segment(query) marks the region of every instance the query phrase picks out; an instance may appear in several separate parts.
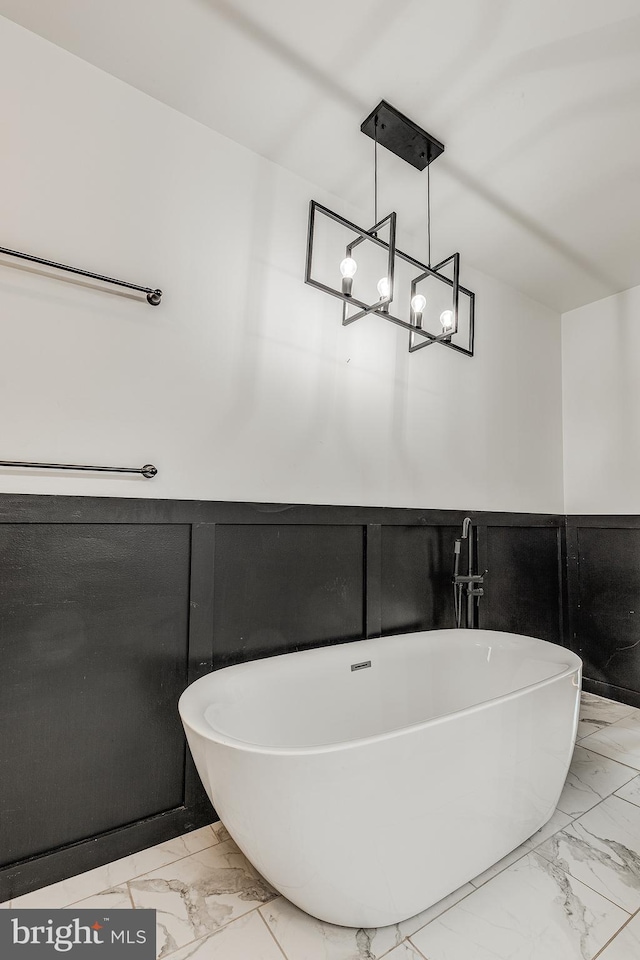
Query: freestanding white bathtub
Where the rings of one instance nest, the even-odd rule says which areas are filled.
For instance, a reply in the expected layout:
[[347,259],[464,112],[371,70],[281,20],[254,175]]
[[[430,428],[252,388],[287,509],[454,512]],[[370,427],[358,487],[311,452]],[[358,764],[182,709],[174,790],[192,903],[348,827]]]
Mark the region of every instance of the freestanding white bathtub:
[[349,643],[255,661],[226,668],[195,681],[180,697],[179,709],[196,766],[212,803],[240,849],[274,888],[311,915],[336,924],[368,928],[396,923],[425,909],[492,865],[538,830],[552,815],[567,774],[577,731],[581,674],[581,659],[564,648],[537,639],[484,630],[437,630]]

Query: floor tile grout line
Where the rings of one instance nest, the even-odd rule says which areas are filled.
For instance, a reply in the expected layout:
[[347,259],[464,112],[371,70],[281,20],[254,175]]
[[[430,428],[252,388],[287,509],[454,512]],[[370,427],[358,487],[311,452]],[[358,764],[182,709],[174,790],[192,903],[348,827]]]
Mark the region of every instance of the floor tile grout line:
[[626,722],[631,720],[634,724],[640,722],[640,711],[637,711],[638,716],[634,717],[629,714],[612,721],[597,720],[589,717],[579,717],[579,723],[586,724],[598,728],[590,731],[587,736],[614,728],[619,728]]
[[[597,890],[584,880],[574,876],[569,870],[559,867],[562,871],[573,879],[583,884],[598,895],[627,913],[630,912],[604,894]],[[559,834],[564,833],[567,827],[571,826],[584,816],[594,811],[600,804],[596,805],[578,816],[572,819],[571,823],[562,828],[546,840],[533,849],[531,852],[537,851],[542,846]],[[542,853],[538,854],[549,863],[554,863],[554,860],[550,860]],[[615,792],[599,801],[601,803],[613,796],[615,796]],[[639,806],[630,801],[624,801],[635,807]],[[619,797],[616,799],[625,800],[625,798]],[[636,913],[640,912],[640,909]],[[624,925],[626,926],[626,920]],[[630,915],[634,916],[635,914]]]
[[[636,771],[636,775],[640,775],[640,767],[634,767],[628,763],[625,763],[621,760],[616,757],[611,757],[597,750],[594,746],[590,745],[589,747],[583,747],[583,743],[580,743],[580,746],[587,750],[600,756],[618,763],[631,769]],[[586,741],[589,738],[584,738]]]
[[[200,938],[195,938],[180,946],[168,953],[162,955],[162,960],[170,960],[170,958],[182,950],[186,950],[187,948],[216,935],[220,931],[215,931],[212,933],[206,934]],[[220,930],[225,929],[222,926]],[[156,959],[159,960],[159,954]],[[156,943],[156,950],[157,948],[157,941]]]
[[577,813],[571,812],[563,809],[559,806],[556,807],[556,811],[557,810],[569,817],[574,821],[578,819],[582,816],[589,812],[610,796],[614,794],[613,793],[600,798],[593,806],[586,809]]
[[[168,960],[178,952],[192,945],[209,939],[229,928],[235,922],[249,917],[251,913],[258,911],[260,907],[256,906],[223,924],[216,929],[209,932],[199,937],[196,937],[179,946],[174,950],[169,953],[163,955],[162,960]],[[134,904],[134,909],[137,909]]]
[[264,904],[256,908],[257,912],[259,916],[279,950],[285,959],[286,960],[290,960],[285,952],[284,948],[279,942],[270,926],[267,922],[264,916],[261,911],[261,906],[266,906]]
[[[506,870],[513,866],[526,856],[532,853],[537,852],[539,848],[551,840],[566,829],[566,828],[572,824],[567,824],[565,826],[560,828],[548,837],[538,843],[534,846],[532,846],[525,850],[520,857],[510,863],[506,865],[500,870],[487,880],[475,888],[475,889],[479,889],[484,886],[496,877],[498,876]],[[573,823],[577,818],[572,816],[572,815],[567,813],[564,815],[571,817],[571,823]],[[524,846],[531,841],[532,837],[527,840],[521,845]],[[544,859],[548,859],[544,855],[540,854]],[[470,880],[469,883],[473,885],[473,880]],[[489,866],[488,870],[492,869]],[[559,811],[563,813],[565,811]],[[509,857],[509,854],[505,855]],[[560,808],[555,808],[558,809]],[[482,871],[485,872],[487,871]]]
[[[556,809],[568,816],[574,821],[579,819],[589,813],[606,800],[613,796],[617,796],[617,791],[622,789],[634,780],[635,777],[632,778],[614,789],[612,792],[602,796],[595,794],[600,797],[592,806],[576,814],[563,810],[558,803]],[[626,798],[619,797],[619,799],[624,799]],[[633,801],[629,801],[628,802],[633,803]]]
[[[75,900],[70,903],[62,904],[60,908],[66,908],[71,906],[75,906],[84,899],[88,899],[89,896],[97,896],[124,883],[129,884],[134,880],[139,879],[149,873],[155,872],[157,870],[161,870],[189,857],[202,853],[212,847],[221,844],[217,839],[214,843],[200,849],[184,855],[168,862],[144,871],[119,882],[112,886],[101,889],[94,894],[90,894],[77,900]],[[118,861],[112,861],[100,867],[94,868],[98,870],[111,866]],[[83,873],[67,879],[57,882],[64,883],[73,880],[77,877],[83,876]],[[32,893],[37,893],[46,890],[48,887],[43,887],[29,892]],[[154,848],[150,847],[138,852],[142,854],[148,850]],[[31,894],[24,894],[24,896],[28,896]],[[132,854],[131,856],[136,856],[136,854]],[[172,838],[176,840],[180,838]],[[183,835],[188,837],[188,834]]]
[[640,912],[640,910],[632,914],[618,930],[600,949],[591,960],[596,960],[604,953],[605,949],[613,943],[619,935]]
[[[543,846],[550,841],[565,831],[568,826],[571,826],[578,818],[574,818],[571,823],[561,828],[549,837],[542,841],[534,847],[530,848],[526,851],[517,859],[508,864],[495,874],[483,883],[476,887],[473,883],[473,880],[469,881],[474,888],[474,892],[480,889],[495,879],[507,870],[519,863],[526,856],[533,853],[537,853],[545,862],[553,864],[555,861],[550,859],[543,853],[539,852],[539,848]],[[591,886],[583,880],[573,875],[569,870],[559,867],[560,870],[566,875],[587,887],[600,897],[606,900],[619,909],[628,914],[628,910]],[[468,894],[441,914],[439,916],[443,915],[455,906],[463,901],[466,897],[471,895],[471,890]],[[595,807],[590,810],[584,813],[590,813]],[[409,936],[413,936],[417,931]],[[568,813],[567,816],[571,816]],[[636,912],[640,912],[640,908],[639,910]],[[423,927],[419,929],[425,929]],[[627,921],[625,921],[625,926]]]
[[[635,714],[640,718],[640,708],[630,708],[630,711],[625,713],[614,720],[610,720],[601,718],[591,715],[590,704],[581,704],[581,707],[584,707],[584,715],[580,714],[579,721],[584,722],[589,722],[609,726],[627,719]],[[624,706],[616,701],[610,701],[618,706]]]
[[[179,946],[170,952],[162,955],[162,960],[170,960],[170,958],[180,951],[186,949],[194,944],[207,939],[224,929],[224,925],[217,930],[191,940],[186,943]],[[156,951],[157,949],[157,939],[156,941]],[[157,922],[156,924],[156,933],[157,931]],[[159,956],[155,959],[159,960]]]
[[133,899],[133,897],[129,881],[126,881],[126,885],[129,898],[132,905],[132,909],[137,909],[137,908]]
[[634,708],[633,712],[624,715],[613,721],[599,721],[592,718],[578,718],[583,722],[593,720],[597,723],[601,723],[608,728],[617,727],[629,722],[630,721],[634,726],[640,724],[640,709]]
[[455,907],[462,903],[480,888],[474,888],[449,907],[444,910],[435,917],[434,917],[422,926],[404,938],[401,942],[409,941],[411,937],[415,936],[419,932],[427,927],[437,919],[443,916]]
[[[593,731],[586,736],[591,736],[604,731],[626,729],[629,727],[624,725],[631,723],[632,728],[637,728],[640,724],[640,709],[635,717],[630,714],[624,716],[613,722],[604,722],[600,725],[600,729]],[[590,722],[586,719],[580,719],[580,722]]]
[[[637,804],[618,795],[616,791],[614,791],[603,798],[591,807],[577,815],[567,814],[566,815],[571,817],[573,823],[577,822],[588,815],[592,813],[600,806],[613,797],[617,799],[625,802],[636,808],[640,807],[640,804]],[[628,785],[629,781],[616,789],[619,790]],[[556,832],[562,832],[570,824],[568,824]]]
[[[434,920],[443,915],[459,903],[476,891],[471,889],[467,894],[454,904],[453,904],[436,917],[426,923],[411,934],[402,938],[401,940],[391,946],[382,953],[376,956],[376,960],[382,960],[401,945],[409,943],[411,936],[428,926]],[[263,904],[257,908],[257,910],[261,917],[286,960],[289,960],[284,948],[267,922],[262,911],[264,907],[268,907],[270,904]],[[357,928],[343,928],[351,930],[355,933],[364,928]],[[418,951],[411,942],[411,946],[418,952],[420,957],[424,955]],[[287,900],[281,894],[280,898]],[[382,928],[375,928],[377,930]],[[270,901],[272,904],[274,901]],[[324,923],[322,920],[320,923]]]
[[[576,741],[570,766],[570,770],[575,756],[575,749],[579,748],[586,753],[594,753],[598,756],[608,760],[612,763],[618,764],[632,770],[635,769],[617,759],[615,759],[599,753],[589,747],[585,747],[580,741]],[[582,738],[586,740],[587,738]]]
[[[590,889],[626,913],[630,912],[619,904],[612,900],[607,896],[594,888],[588,883],[578,877],[574,877],[572,873],[568,870],[563,870],[563,872],[567,874],[579,882],[582,883]],[[594,811],[600,804],[596,804],[593,808],[591,808],[572,821],[572,824],[576,823],[579,819]],[[617,799],[621,800],[627,803],[632,807],[638,808],[638,805],[633,803],[632,801],[628,801],[622,797],[617,797]],[[639,913],[640,913],[640,908],[631,914],[631,918]],[[614,793],[611,794],[602,801],[603,802],[611,797],[616,796],[615,790]],[[562,833],[567,828],[563,828],[557,833]],[[628,921],[625,921],[625,924],[622,926],[626,926]],[[621,785],[626,787],[626,784]],[[621,787],[617,789],[623,789]],[[541,856],[545,856],[542,853]]]
[[[600,803],[612,796],[617,795],[617,791],[626,786],[640,775],[640,769],[629,766],[616,758],[612,758],[600,753],[596,750],[584,746],[576,739],[576,747],[580,746],[584,750],[595,754],[604,759],[609,760],[613,763],[617,763],[631,771],[635,771],[635,774],[622,784],[609,793],[602,797],[591,807],[576,814],[568,811],[564,811],[558,804],[556,809],[571,817],[573,821],[578,819],[597,807]],[[568,772],[571,773],[571,765]]]
[[[520,862],[523,858],[537,850],[537,846],[535,847],[530,847],[524,851],[519,857],[507,864],[482,883],[476,886],[474,883],[475,878],[469,881],[468,881],[474,888],[475,891],[480,889],[514,865]],[[555,835],[562,831],[558,831],[547,839],[552,839]],[[546,842],[543,840],[539,846]],[[491,870],[492,866],[486,869]],[[505,855],[509,857],[509,854]],[[526,845],[527,841],[524,842]],[[484,873],[488,871],[483,871]],[[482,876],[483,874],[478,875]]]
[[[608,728],[624,722],[632,718],[632,714],[626,714],[623,716],[619,717],[615,720],[606,720],[598,719],[594,717],[584,716],[579,716],[579,722],[597,724],[601,726],[601,728]],[[636,710],[638,716],[635,718],[640,720],[640,710]]]
[[[169,953],[163,954],[162,960],[166,960],[166,958],[170,958],[180,951],[189,947],[198,942],[206,940],[215,935],[219,932],[225,929],[225,924],[217,930],[210,932],[200,937],[197,937],[177,947]],[[157,949],[157,942],[156,947]]]
[[619,796],[616,792],[610,796],[616,796],[616,798],[624,802],[629,804],[637,809],[640,808],[640,804],[634,802],[624,797]]
[[[405,937],[397,943],[392,946],[382,954],[376,955],[376,960],[384,960],[384,958],[388,957],[391,952],[409,941],[409,937]],[[425,926],[429,926],[426,923]]]
[[411,938],[414,934],[409,937],[403,942],[408,942],[418,955],[420,957],[424,960],[428,960],[425,954],[423,954],[421,950],[417,947]]
[[219,844],[219,840],[198,850],[190,852],[167,863],[163,864],[158,867],[152,868],[150,870],[146,870],[127,879],[126,882],[129,883],[133,880],[138,879],[148,873],[155,872],[155,870],[163,869],[191,856],[197,855]]
[[[566,869],[558,864],[553,860],[549,860],[543,854],[539,854],[540,857],[550,864],[556,864],[557,868],[558,869],[567,876],[586,887],[598,896],[608,902],[622,911],[630,917],[634,915],[624,907],[593,887],[584,880],[573,875],[569,869]],[[628,921],[625,920],[624,927]]]
[[[400,946],[409,942],[409,935],[407,935],[398,942],[382,953],[376,956],[375,960],[382,960],[389,955],[392,951],[396,949]],[[424,929],[424,927],[428,926],[432,921],[428,921],[424,926],[418,929]],[[375,928],[377,933],[378,930],[384,928]],[[359,929],[366,929],[364,928],[356,928]],[[398,924],[393,926],[400,926]],[[445,912],[447,911],[443,911],[443,913]],[[446,908],[449,909],[451,908]],[[412,918],[407,918],[410,919]],[[435,919],[437,918],[432,918]],[[405,921],[400,921],[403,922]],[[417,932],[419,931],[414,931]]]

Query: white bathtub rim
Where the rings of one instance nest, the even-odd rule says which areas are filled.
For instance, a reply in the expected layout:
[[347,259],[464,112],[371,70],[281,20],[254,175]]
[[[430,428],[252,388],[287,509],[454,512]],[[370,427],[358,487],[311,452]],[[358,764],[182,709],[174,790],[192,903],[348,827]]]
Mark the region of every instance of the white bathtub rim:
[[[261,744],[239,739],[215,729],[204,717],[202,708],[192,705],[193,688],[204,685],[210,680],[211,674],[201,677],[188,686],[179,699],[178,708],[183,724],[193,732],[208,741],[253,754],[273,755],[297,757],[330,753],[348,750],[393,739],[424,729],[432,728],[457,718],[470,716],[497,704],[508,702],[577,674],[577,681],[573,684],[579,687],[581,680],[582,660],[573,651],[540,639],[522,635],[522,639],[554,647],[563,652],[562,660],[567,660],[568,664],[565,669],[545,679],[518,688],[506,694],[500,695],[443,715],[373,735],[322,744],[287,746]],[[472,633],[500,635],[517,639],[518,635],[500,631],[479,630]],[[384,638],[373,638],[373,640],[357,641],[363,644]],[[315,647],[312,651],[300,651],[301,655],[315,651]],[[287,657],[297,654],[296,653],[279,655]],[[434,632],[442,633],[447,631],[439,630]]]

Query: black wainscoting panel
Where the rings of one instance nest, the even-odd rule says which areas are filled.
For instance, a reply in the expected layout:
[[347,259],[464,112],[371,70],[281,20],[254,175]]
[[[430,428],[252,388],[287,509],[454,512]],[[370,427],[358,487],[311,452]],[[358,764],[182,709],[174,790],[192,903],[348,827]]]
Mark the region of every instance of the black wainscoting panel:
[[488,570],[484,585],[485,594],[479,605],[479,627],[535,637],[559,644],[563,643],[562,593],[561,586],[561,531],[556,527],[487,526],[486,531],[486,544],[479,543],[479,553]]
[[2,668],[0,782],[1,864],[8,864],[147,818],[183,805],[185,745],[175,703],[187,681],[190,526],[179,525],[0,523],[0,653]]
[[274,524],[217,524],[215,545],[213,662],[215,669],[235,663],[326,644],[363,638],[365,629],[364,605],[364,527],[356,525]]
[[381,577],[382,635],[438,628],[455,627],[452,581],[455,541],[460,535],[460,526],[386,526],[382,526],[382,552]]
[[578,568],[578,606],[575,612],[575,626],[579,655],[584,659],[584,677],[610,686],[640,692],[640,529],[590,528],[580,527],[577,532]]

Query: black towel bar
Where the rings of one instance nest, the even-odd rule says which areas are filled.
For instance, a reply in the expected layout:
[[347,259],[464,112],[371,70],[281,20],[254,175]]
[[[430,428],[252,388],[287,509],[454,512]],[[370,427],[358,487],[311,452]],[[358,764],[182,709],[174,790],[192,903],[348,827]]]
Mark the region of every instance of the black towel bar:
[[155,477],[158,472],[157,468],[151,464],[146,464],[140,468],[131,468],[127,467],[63,464],[9,461],[0,461],[0,467],[64,470],[104,472],[139,474],[148,479]]
[[94,273],[84,270],[27,254],[7,248],[0,247],[0,253],[42,265],[69,272],[108,283],[145,293],[148,303],[154,306],[159,305],[161,301],[162,293],[161,289],[155,289],[130,283]]

